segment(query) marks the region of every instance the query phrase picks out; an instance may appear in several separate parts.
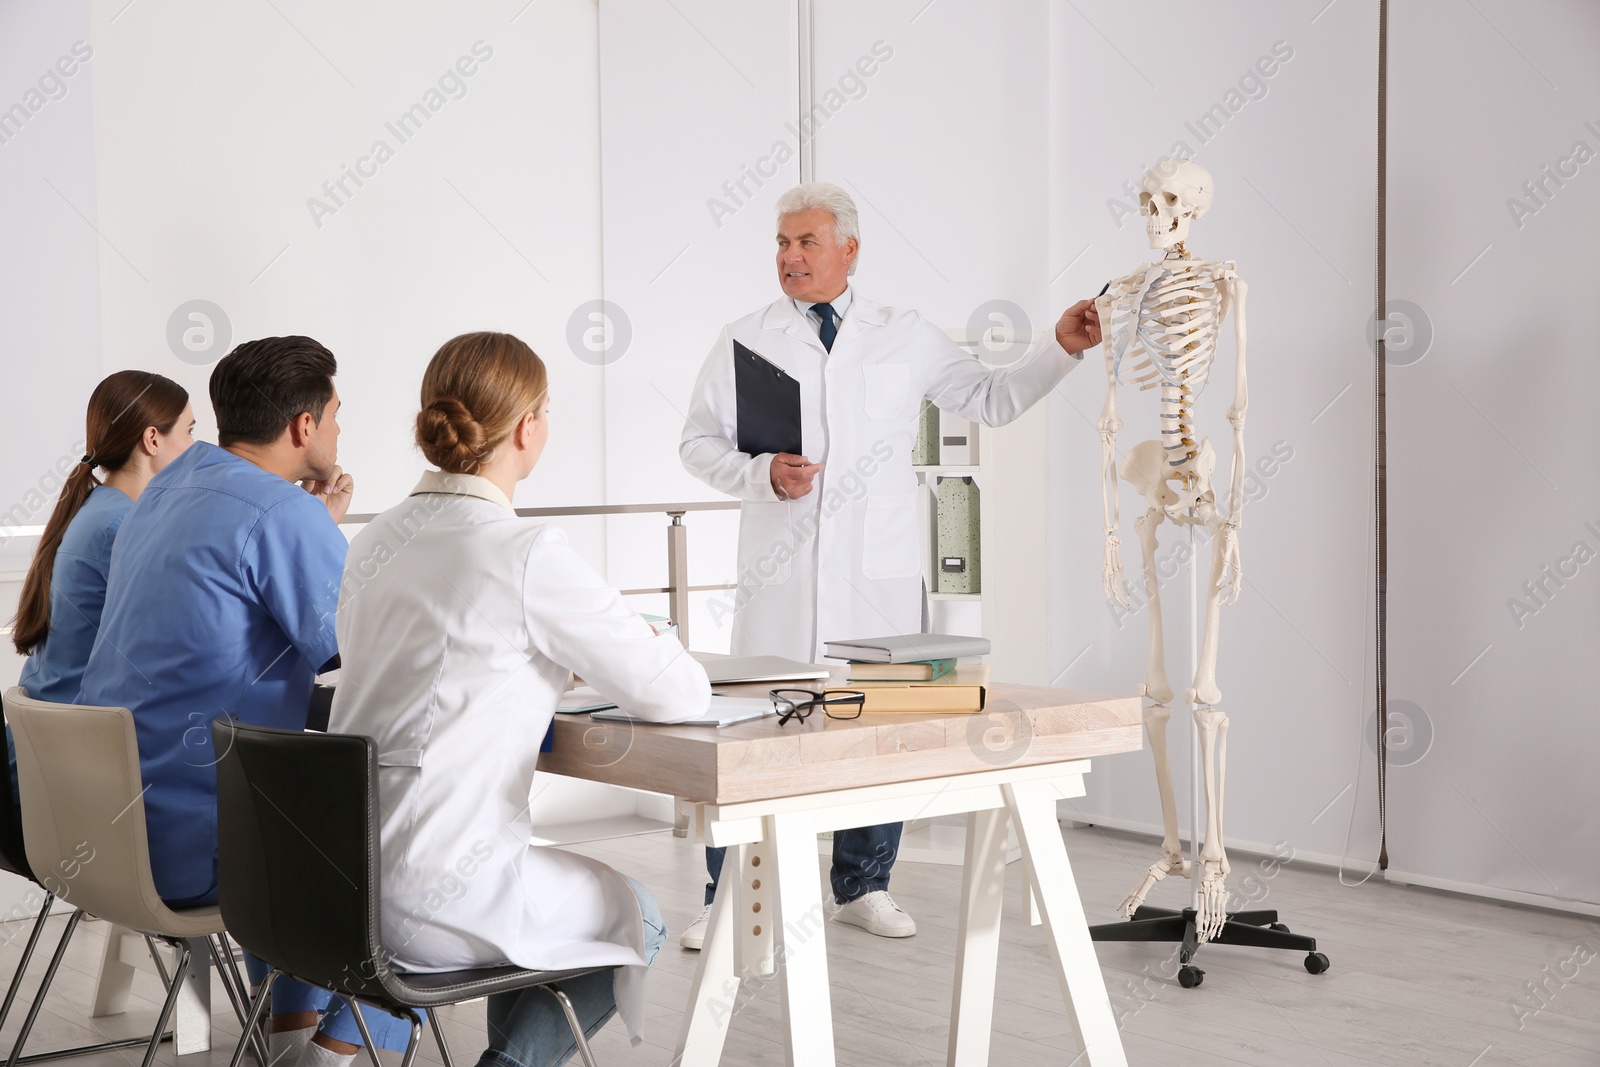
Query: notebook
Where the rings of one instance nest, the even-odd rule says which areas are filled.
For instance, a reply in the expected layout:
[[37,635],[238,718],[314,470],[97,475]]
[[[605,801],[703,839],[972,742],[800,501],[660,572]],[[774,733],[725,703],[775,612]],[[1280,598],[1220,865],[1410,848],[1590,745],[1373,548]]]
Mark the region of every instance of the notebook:
[[[707,712],[701,717],[672,725],[687,725],[720,727],[776,714],[772,700],[765,697],[735,697],[712,694]],[[651,725],[668,725],[635,718],[618,709],[594,712],[591,716],[591,721],[602,722],[624,722]]]
[[744,683],[809,681],[827,679],[833,669],[823,665],[804,663],[778,656],[728,656],[698,655],[690,653],[701,663],[712,685],[727,685]]
[[604,710],[616,707],[615,703],[602,696],[589,685],[576,686],[562,695],[555,710],[559,714],[574,714]]

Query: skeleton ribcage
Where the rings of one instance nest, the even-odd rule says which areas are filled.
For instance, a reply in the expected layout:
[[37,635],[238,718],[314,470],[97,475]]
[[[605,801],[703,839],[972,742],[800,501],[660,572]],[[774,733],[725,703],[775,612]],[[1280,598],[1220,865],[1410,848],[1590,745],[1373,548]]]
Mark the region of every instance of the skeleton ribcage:
[[1221,319],[1221,294],[1215,264],[1178,266],[1154,265],[1142,276],[1134,275],[1118,284],[1111,328],[1113,343],[1113,372],[1120,383],[1122,359],[1144,355],[1132,368],[1132,382],[1142,390],[1160,387],[1163,443],[1174,468],[1195,456],[1192,404],[1207,380],[1213,362]]

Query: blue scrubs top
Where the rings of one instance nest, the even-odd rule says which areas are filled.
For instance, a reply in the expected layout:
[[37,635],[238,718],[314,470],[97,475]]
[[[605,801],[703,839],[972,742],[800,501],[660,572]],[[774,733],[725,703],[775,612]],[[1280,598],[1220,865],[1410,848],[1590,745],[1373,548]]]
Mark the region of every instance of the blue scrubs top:
[[213,445],[197,442],[154,477],[129,513],[115,542],[100,632],[86,669],[78,703],[130,708],[136,724],[152,872],[160,897],[175,906],[216,899],[216,778],[210,723],[223,714],[251,724],[304,729],[314,674],[337,654],[334,620],[347,543],[324,506],[303,489]]
[[[50,626],[45,640],[27,657],[18,684],[34,699],[70,704],[76,700],[86,664],[100,623],[113,543],[133,501],[119,490],[105,485],[95,487],[65,530],[54,560],[50,581]],[[18,800],[15,751],[9,726],[5,730],[14,800]]]

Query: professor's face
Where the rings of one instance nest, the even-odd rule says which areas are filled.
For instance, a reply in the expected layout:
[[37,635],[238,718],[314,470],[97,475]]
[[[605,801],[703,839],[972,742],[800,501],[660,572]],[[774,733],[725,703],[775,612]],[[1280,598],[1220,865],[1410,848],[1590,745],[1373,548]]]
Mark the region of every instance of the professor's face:
[[777,264],[781,288],[789,298],[809,303],[832,301],[846,289],[849,268],[856,258],[859,242],[854,236],[841,245],[837,244],[833,214],[825,209],[811,209],[780,216],[777,237]]

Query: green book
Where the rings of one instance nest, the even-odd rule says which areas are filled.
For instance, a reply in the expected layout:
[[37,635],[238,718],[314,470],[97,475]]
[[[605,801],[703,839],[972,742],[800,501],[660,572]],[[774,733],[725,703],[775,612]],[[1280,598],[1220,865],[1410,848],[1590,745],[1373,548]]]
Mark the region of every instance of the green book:
[[850,662],[849,679],[855,681],[929,681],[942,677],[955,669],[957,661],[953,657],[929,660],[898,663]]

